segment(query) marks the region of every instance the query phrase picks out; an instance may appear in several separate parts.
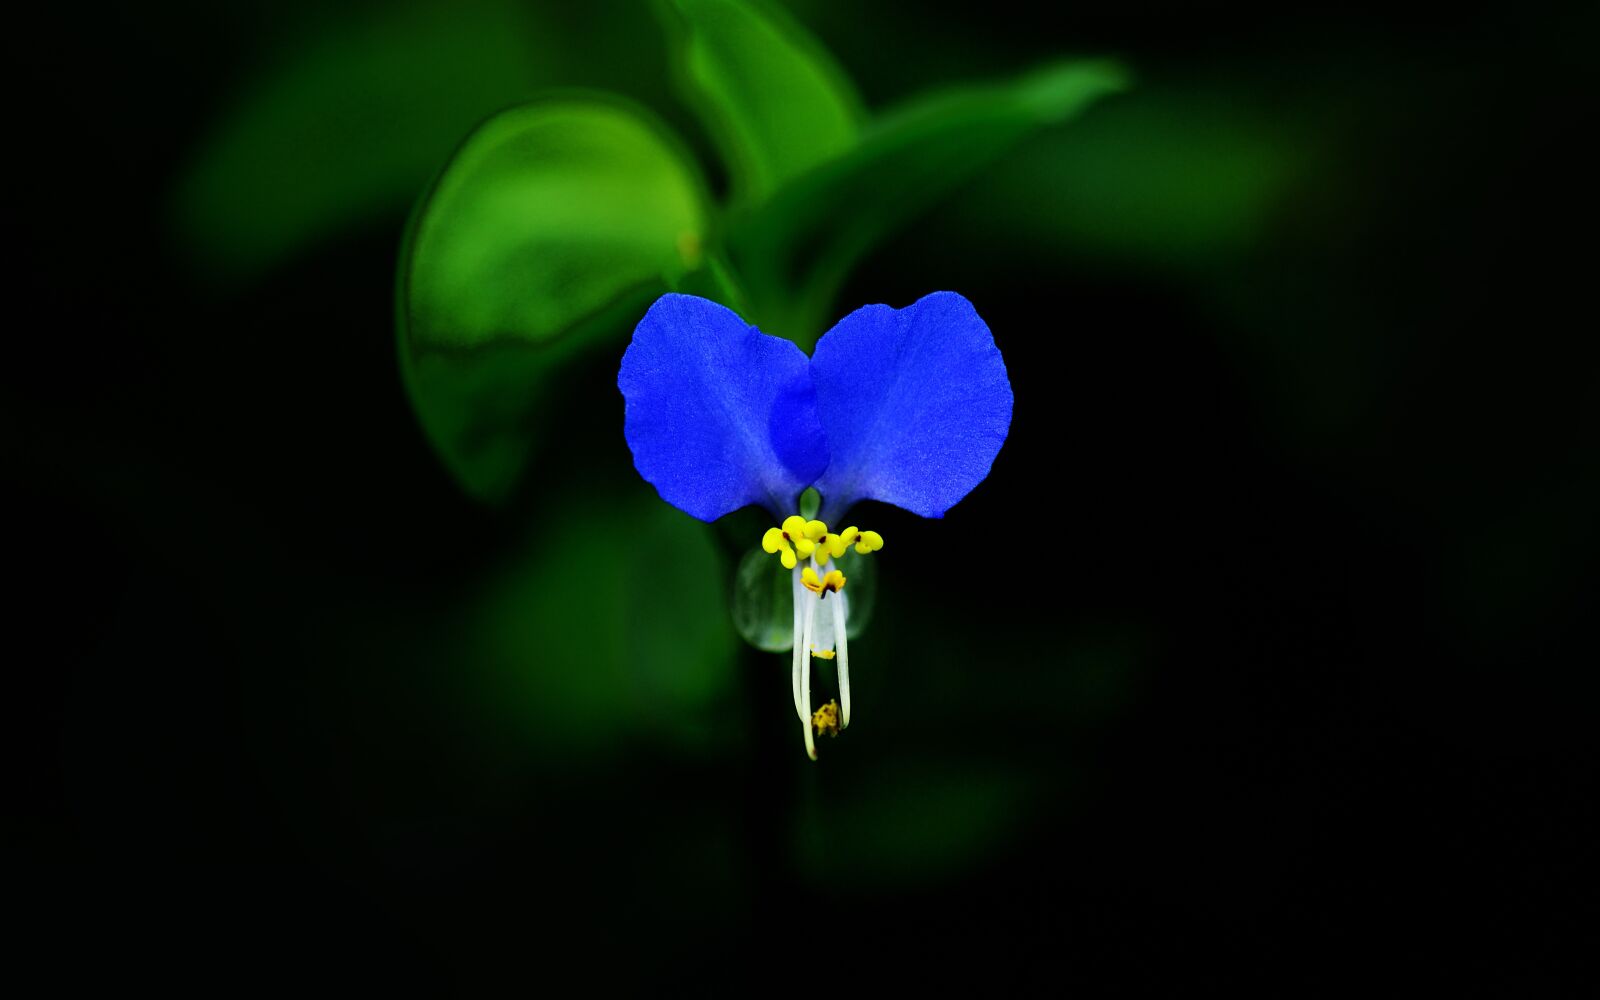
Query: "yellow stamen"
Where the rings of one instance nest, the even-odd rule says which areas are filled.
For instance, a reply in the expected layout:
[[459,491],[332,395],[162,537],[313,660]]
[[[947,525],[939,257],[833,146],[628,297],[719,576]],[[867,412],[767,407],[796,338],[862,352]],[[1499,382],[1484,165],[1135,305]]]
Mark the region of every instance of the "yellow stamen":
[[838,705],[835,700],[831,700],[813,712],[812,725],[818,735],[825,735],[836,737],[839,733],[839,726]]
[[826,660],[834,660],[836,653],[832,650],[820,650],[812,649],[812,656]]
[[836,534],[827,533],[818,540],[815,558],[820,562],[840,558],[853,544],[858,554],[865,555],[882,548],[883,543],[882,536],[876,532],[870,531],[863,532],[853,525]]
[[812,525],[820,522],[807,522],[796,514],[786,519],[780,527],[769,528],[762,537],[762,549],[770,554],[778,554],[785,569],[794,569],[800,559],[810,559],[816,548],[816,543],[809,533]]
[[793,544],[800,558],[805,559],[811,556],[815,547],[815,543],[809,532],[809,524],[802,518],[797,515],[792,515],[783,521],[782,530],[785,539]]
[[840,570],[832,570],[819,579],[815,570],[809,566],[802,568],[801,581],[803,586],[820,597],[826,592],[836,593],[842,590],[846,583],[846,579]]

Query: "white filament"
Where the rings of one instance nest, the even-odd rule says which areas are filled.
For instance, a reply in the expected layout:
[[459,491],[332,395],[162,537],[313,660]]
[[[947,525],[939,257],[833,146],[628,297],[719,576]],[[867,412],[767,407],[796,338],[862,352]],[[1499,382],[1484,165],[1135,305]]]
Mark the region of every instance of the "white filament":
[[801,680],[802,658],[808,657],[808,648],[805,644],[803,632],[803,597],[809,594],[800,581],[801,571],[798,564],[792,572],[793,636],[792,685],[794,707],[803,724],[810,727],[810,716],[808,710],[801,703]]
[[850,696],[845,606],[842,591],[835,594],[833,604],[834,638],[836,650],[837,673],[840,696],[840,730],[848,727],[850,716]]
[[[803,663],[800,688],[802,712],[802,722],[807,753],[811,760],[817,759],[814,741],[811,713],[810,681],[811,677],[811,657],[810,652],[817,601],[810,598],[810,591],[802,589],[807,596],[804,602],[804,612],[802,632],[801,657]],[[815,570],[815,562],[813,558],[812,565]]]

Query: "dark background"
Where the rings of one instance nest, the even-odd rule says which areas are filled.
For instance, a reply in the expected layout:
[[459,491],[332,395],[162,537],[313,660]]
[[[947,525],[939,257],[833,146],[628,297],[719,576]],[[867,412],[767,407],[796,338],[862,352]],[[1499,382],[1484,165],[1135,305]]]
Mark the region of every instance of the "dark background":
[[[665,725],[639,723],[637,689],[582,689],[600,723],[568,726],[562,686],[509,690],[476,633],[487,580],[520,579],[522,551],[561,538],[575,509],[674,519],[631,470],[614,383],[617,351],[584,359],[563,382],[560,436],[515,504],[492,511],[460,495],[419,433],[394,365],[393,270],[405,211],[462,130],[521,91],[419,111],[389,161],[350,165],[349,217],[236,267],[176,218],[209,140],[250,96],[387,9],[254,4],[59,9],[12,30],[12,249],[1,435],[9,544],[4,746],[7,907],[26,931],[8,944],[58,982],[552,988],[568,973],[597,988],[828,989],[966,979],[1033,988],[1468,982],[1549,985],[1594,961],[1577,861],[1594,843],[1576,821],[1591,782],[1600,385],[1593,331],[1592,165],[1577,157],[1592,110],[1592,14],[1512,9],[1430,16],[1294,6],[1217,9],[1158,3],[1041,15],[1002,5],[801,3],[792,7],[879,108],[937,83],[1008,74],[1062,52],[1120,56],[1139,83],[1074,124],[1032,140],[871,256],[842,294],[838,311],[955,288],[977,303],[1005,355],[1018,401],[1012,434],[989,479],[941,524],[880,507],[862,514],[885,533],[879,618],[856,646],[859,721],[812,766],[799,749],[778,658],[743,650]],[[606,86],[655,107],[716,172],[706,139],[672,96],[649,12],[605,3],[590,11],[539,9],[551,58],[525,83]],[[578,566],[522,584],[533,594],[573,587],[581,650],[585,545],[569,545]],[[583,673],[583,654],[522,668]],[[673,587],[671,553],[649,569]]]

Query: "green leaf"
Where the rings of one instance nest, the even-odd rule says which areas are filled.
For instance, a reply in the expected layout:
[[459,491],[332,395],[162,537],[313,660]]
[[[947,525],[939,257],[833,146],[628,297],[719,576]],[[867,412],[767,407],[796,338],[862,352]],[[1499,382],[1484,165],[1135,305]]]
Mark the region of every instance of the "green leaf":
[[1018,140],[1038,129],[1066,121],[1102,97],[1125,87],[1126,75],[1118,65],[1103,60],[1059,63],[1011,84],[959,89],[921,99],[876,123],[851,152],[794,180],[762,207],[739,218],[728,237],[733,263],[743,277],[754,320],[768,333],[787,336],[809,349],[831,314],[835,294],[852,267],[884,237],[1010,149]]
[[1271,116],[1238,95],[1142,88],[1139,93],[1110,105],[1070,131],[1041,137],[976,184],[954,211],[957,223],[997,231],[1026,244],[1032,253],[1055,251],[1121,261],[1210,268],[1224,255],[1235,254],[1254,246],[1316,146],[1302,124]]
[[732,614],[736,631],[751,645],[766,652],[782,652],[793,648],[793,604],[791,571],[784,569],[776,557],[759,548],[748,550],[742,558],[735,575],[732,605]]
[[622,751],[646,738],[693,744],[724,743],[742,727],[719,710],[732,694],[737,641],[729,628],[722,582],[725,571],[708,527],[637,491],[637,499],[620,502],[585,494],[565,498],[483,593],[470,595],[456,650],[466,668],[479,675],[484,696],[519,740],[565,752],[604,753]]
[[[811,880],[881,890],[911,885],[925,886],[961,876],[1000,854],[1024,831],[1037,794],[1037,780],[1028,773],[968,759],[915,758],[903,752],[891,756],[880,746],[872,757],[861,760],[848,777],[831,789],[824,809],[809,804],[797,839],[798,859]],[[861,739],[854,727],[844,737]]]
[[816,41],[775,6],[738,0],[672,0],[666,6],[679,78],[686,100],[701,117],[728,166],[736,203],[759,203],[789,179],[848,150],[855,142],[865,114],[848,78]]
[[489,113],[529,94],[550,54],[524,6],[502,0],[400,6],[315,24],[285,46],[226,106],[226,112],[197,147],[173,194],[175,230],[197,260],[215,275],[235,280],[254,277],[305,247],[354,226],[401,215],[463,134]]
[[425,430],[448,466],[471,495],[490,501],[503,500],[515,485],[538,433],[542,384],[561,361],[599,339],[624,336],[651,297],[665,290],[698,262],[709,216],[703,184],[672,136],[640,110],[615,100],[567,95],[511,109],[489,120],[469,136],[418,208],[402,252],[397,293],[399,348],[409,390]]
[[[792,571],[785,569],[776,556],[756,547],[745,553],[736,572],[732,600],[732,612],[735,628],[748,644],[767,652],[786,652],[793,648],[793,592]],[[846,632],[850,638],[858,637],[870,621],[876,604],[877,580],[874,556],[857,556],[853,551],[848,551],[832,564],[845,575],[848,613]]]

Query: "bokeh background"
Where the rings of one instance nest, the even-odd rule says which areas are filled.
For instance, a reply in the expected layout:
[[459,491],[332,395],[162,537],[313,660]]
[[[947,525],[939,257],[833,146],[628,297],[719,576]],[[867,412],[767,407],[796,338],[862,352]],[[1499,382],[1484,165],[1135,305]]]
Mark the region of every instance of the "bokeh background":
[[395,357],[395,267],[407,214],[459,141],[484,116],[554,86],[601,88],[639,101],[677,132],[717,193],[728,183],[714,142],[674,88],[660,19],[642,2],[61,5],[10,31],[13,253],[1,436],[7,529],[5,835],[18,946],[63,982],[141,980],[548,989],[570,972],[595,988],[810,989],[976,978],[998,989],[1422,981],[1445,976],[1528,986],[1558,981],[1591,943],[1575,919],[1592,707],[1600,385],[1591,312],[1594,257],[1578,215],[1595,175],[1578,155],[1596,22],[1591,8],[1411,14],[1337,6],[1080,5],[1044,13],[1003,4],[790,2],[788,12],[836,58],[875,112],[939,86],[1009,77],[1063,54],[1119,58],[1135,82],[1068,123],[1036,132],[899,230],[848,277],[833,313],[953,288],[977,303],[1006,357],[1017,398],[1015,426],[990,478],[940,523],[877,507],[861,515],[885,534],[876,618],[856,644],[855,724],[809,764],[790,711],[786,658],[745,648],[727,616],[733,561],[748,538],[702,526],[663,504],[632,470],[614,377],[627,332],[570,359],[539,405],[548,425],[520,487],[500,506],[464,494],[420,430]]

